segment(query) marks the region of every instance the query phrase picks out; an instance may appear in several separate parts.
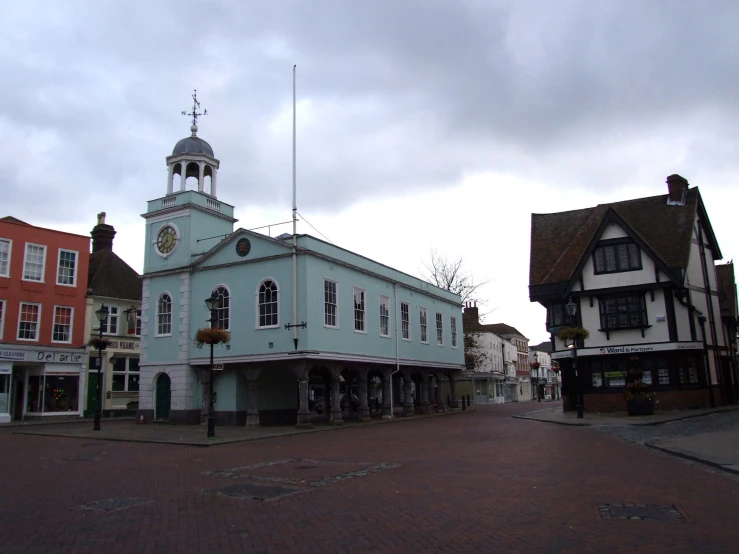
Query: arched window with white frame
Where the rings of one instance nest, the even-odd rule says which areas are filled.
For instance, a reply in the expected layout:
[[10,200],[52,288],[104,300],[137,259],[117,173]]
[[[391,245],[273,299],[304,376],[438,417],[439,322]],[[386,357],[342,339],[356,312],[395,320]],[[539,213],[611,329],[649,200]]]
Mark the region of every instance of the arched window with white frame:
[[279,307],[279,288],[277,282],[269,278],[262,281],[258,289],[258,303],[257,328],[276,327],[279,325],[278,317]]
[[230,293],[226,286],[222,285],[218,285],[213,291],[218,299],[218,302],[215,315],[217,319],[216,324],[217,328],[228,330],[230,329]]
[[171,297],[167,292],[160,295],[157,304],[157,335],[171,335],[172,331],[172,301]]

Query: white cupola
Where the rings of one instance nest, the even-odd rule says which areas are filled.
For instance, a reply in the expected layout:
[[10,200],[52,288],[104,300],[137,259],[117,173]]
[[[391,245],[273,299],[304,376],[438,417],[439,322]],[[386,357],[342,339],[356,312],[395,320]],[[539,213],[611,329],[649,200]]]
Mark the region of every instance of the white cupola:
[[[200,106],[195,92],[192,96],[194,101],[192,113],[188,114],[183,111],[183,115],[192,116],[191,135],[177,142],[171,155],[166,158],[168,170],[167,189],[167,195],[186,190],[186,180],[194,176],[197,180],[197,191],[216,198],[216,181],[217,173],[220,163],[214,156],[213,148],[204,140],[197,136],[197,118],[202,115],[207,115],[207,109],[201,114],[196,111]],[[175,187],[175,175],[179,175],[179,185]]]

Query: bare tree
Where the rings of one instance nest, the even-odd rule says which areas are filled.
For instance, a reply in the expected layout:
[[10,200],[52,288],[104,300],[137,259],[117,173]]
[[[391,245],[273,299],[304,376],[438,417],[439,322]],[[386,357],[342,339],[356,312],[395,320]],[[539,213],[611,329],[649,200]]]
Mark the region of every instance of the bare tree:
[[471,310],[463,315],[463,325],[465,360],[465,364],[468,370],[478,370],[489,357],[483,350],[477,347],[477,341],[480,335],[481,328],[477,311],[477,303],[483,303],[480,299],[476,297],[479,291],[488,281],[475,282],[475,278],[465,271],[462,257],[455,260],[449,260],[432,249],[430,253],[430,262],[423,262],[425,270],[421,272],[425,279],[439,287],[460,296],[463,304],[475,303],[474,312]]
[[474,277],[467,273],[463,266],[463,257],[451,261],[432,249],[430,253],[430,260],[427,264],[426,260],[422,262],[425,270],[421,272],[423,277],[440,288],[458,295],[461,297],[463,303],[474,300],[480,302],[480,300],[475,297],[480,288],[488,283],[488,281],[475,282]]

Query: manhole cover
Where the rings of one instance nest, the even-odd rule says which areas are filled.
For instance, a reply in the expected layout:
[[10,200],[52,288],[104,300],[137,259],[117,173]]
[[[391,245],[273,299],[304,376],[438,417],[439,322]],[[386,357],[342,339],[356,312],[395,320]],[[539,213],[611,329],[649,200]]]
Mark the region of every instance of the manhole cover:
[[112,498],[105,500],[83,504],[80,508],[88,510],[99,511],[113,511],[122,510],[152,503],[152,501],[150,500],[139,498]]
[[249,483],[232,485],[226,487],[204,491],[205,493],[232,497],[241,499],[264,500],[269,500],[304,492],[311,489],[300,487],[292,487],[280,485],[272,485]]
[[601,518],[608,519],[654,520],[658,521],[677,522],[686,522],[686,518],[676,506],[672,505],[619,504],[598,504],[598,510]]

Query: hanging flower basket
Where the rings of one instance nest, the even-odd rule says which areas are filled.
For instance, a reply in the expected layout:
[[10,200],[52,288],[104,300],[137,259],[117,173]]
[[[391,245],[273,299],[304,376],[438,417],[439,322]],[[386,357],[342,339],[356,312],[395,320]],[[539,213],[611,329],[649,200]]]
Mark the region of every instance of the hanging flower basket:
[[106,338],[94,337],[88,342],[88,346],[100,351],[104,350],[110,345],[110,340]]
[[573,340],[578,342],[578,343],[583,341],[589,337],[589,331],[581,327],[567,327],[559,330],[559,338],[564,341],[568,341]]
[[197,330],[194,340],[195,347],[201,348],[205,345],[225,344],[230,342],[231,336],[229,331],[217,328],[202,328]]
[[538,362],[532,362],[530,365],[531,368],[533,369],[537,369],[539,368],[541,364]]

